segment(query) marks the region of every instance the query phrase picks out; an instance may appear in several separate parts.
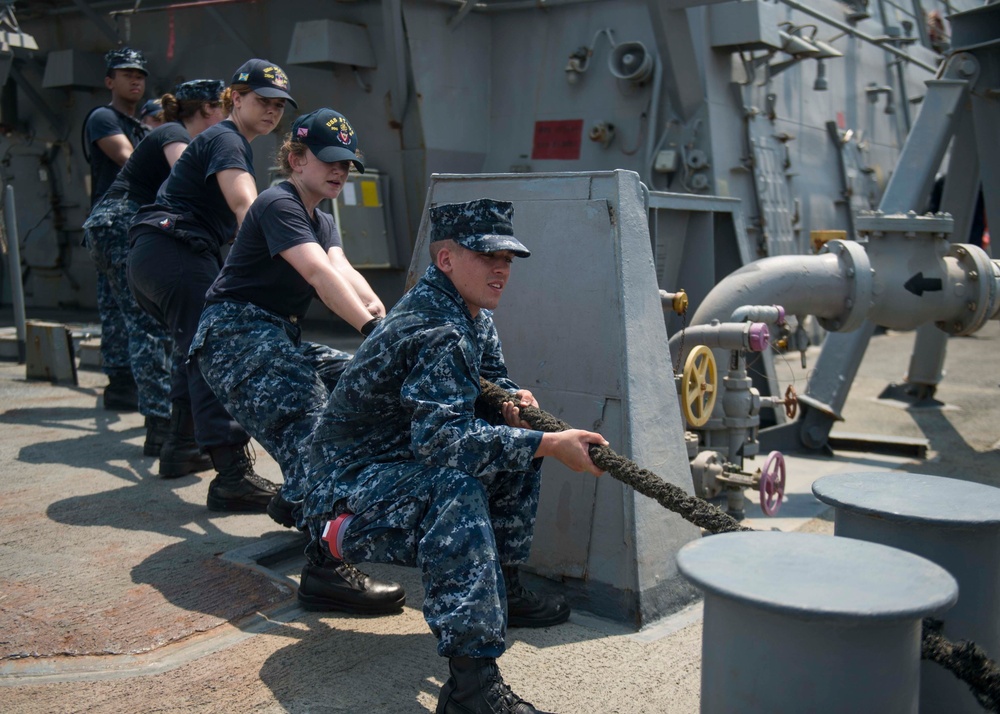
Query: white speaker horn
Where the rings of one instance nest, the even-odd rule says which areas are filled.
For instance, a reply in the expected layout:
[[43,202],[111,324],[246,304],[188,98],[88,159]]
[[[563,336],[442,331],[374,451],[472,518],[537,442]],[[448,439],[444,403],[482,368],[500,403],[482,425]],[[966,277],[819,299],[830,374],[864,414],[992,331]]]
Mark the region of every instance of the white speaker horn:
[[654,68],[654,62],[652,56],[641,42],[634,41],[620,44],[616,46],[609,57],[609,69],[616,78],[624,79],[637,84],[643,82],[651,76]]

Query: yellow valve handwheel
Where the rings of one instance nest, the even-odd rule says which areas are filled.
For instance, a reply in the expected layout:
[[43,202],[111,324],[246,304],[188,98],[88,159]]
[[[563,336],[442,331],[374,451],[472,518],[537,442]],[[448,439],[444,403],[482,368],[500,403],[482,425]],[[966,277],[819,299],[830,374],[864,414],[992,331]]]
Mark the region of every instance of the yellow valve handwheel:
[[685,418],[692,427],[700,427],[707,423],[712,413],[716,401],[718,388],[718,378],[716,362],[711,349],[703,345],[699,345],[690,352],[685,362],[681,387],[681,402]]

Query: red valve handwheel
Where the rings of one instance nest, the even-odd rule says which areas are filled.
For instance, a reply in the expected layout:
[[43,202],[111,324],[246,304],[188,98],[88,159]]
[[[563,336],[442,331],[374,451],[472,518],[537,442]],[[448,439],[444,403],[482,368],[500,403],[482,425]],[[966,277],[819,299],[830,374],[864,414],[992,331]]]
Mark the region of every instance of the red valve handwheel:
[[784,397],[784,406],[786,416],[790,419],[794,419],[797,414],[797,408],[798,404],[797,395],[793,385],[788,385]]
[[785,489],[786,473],[785,459],[780,451],[771,451],[767,457],[762,468],[759,487],[761,509],[767,516],[774,516],[780,508]]

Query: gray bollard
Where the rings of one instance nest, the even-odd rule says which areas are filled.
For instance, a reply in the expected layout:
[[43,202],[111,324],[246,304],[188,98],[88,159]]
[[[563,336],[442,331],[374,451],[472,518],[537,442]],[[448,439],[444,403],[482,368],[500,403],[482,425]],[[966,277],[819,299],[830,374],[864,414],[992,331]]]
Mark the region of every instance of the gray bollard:
[[918,709],[922,617],[943,611],[957,600],[957,585],[953,577],[935,563],[902,551],[877,544],[812,534],[769,532],[740,532],[711,536],[684,546],[676,558],[681,572],[705,593],[702,657],[701,706],[702,714],[759,714],[849,712],[853,714],[917,713]]
[[[976,483],[921,474],[865,472],[829,475],[813,483],[813,492],[820,501],[835,506],[835,535],[889,545],[924,557],[947,569],[959,583],[960,599],[944,618],[944,635],[951,640],[974,640],[992,658],[1000,657],[1000,489]],[[983,712],[966,684],[935,663],[924,662],[921,678],[921,707],[923,712]]]

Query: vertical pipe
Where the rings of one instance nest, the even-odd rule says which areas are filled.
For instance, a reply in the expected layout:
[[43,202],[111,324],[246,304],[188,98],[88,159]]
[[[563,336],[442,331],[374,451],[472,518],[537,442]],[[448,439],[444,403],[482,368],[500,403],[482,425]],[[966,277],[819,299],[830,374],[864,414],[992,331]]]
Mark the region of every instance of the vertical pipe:
[[391,100],[396,122],[403,124],[409,101],[407,53],[407,44],[402,13],[401,0],[389,0],[382,4],[382,15],[386,45],[390,57],[389,64],[391,73],[392,89]]
[[645,174],[642,178],[650,185],[652,185],[654,158],[654,151],[659,118],[659,107],[663,69],[662,62],[658,51],[654,49],[653,53],[654,67],[653,82],[649,113],[647,119],[647,135],[644,164]]
[[897,59],[892,62],[896,67],[899,97],[897,104],[903,116],[905,129],[907,136],[912,127],[909,103],[909,98],[906,86],[905,67],[903,62]]
[[7,185],[4,200],[4,208],[5,230],[8,241],[8,249],[10,281],[15,323],[19,364],[24,364],[26,360],[26,335],[24,298],[21,271],[21,265],[14,196],[14,187]]
[[931,48],[929,33],[927,25],[927,13],[924,9],[921,0],[913,0],[915,29],[923,47]]

